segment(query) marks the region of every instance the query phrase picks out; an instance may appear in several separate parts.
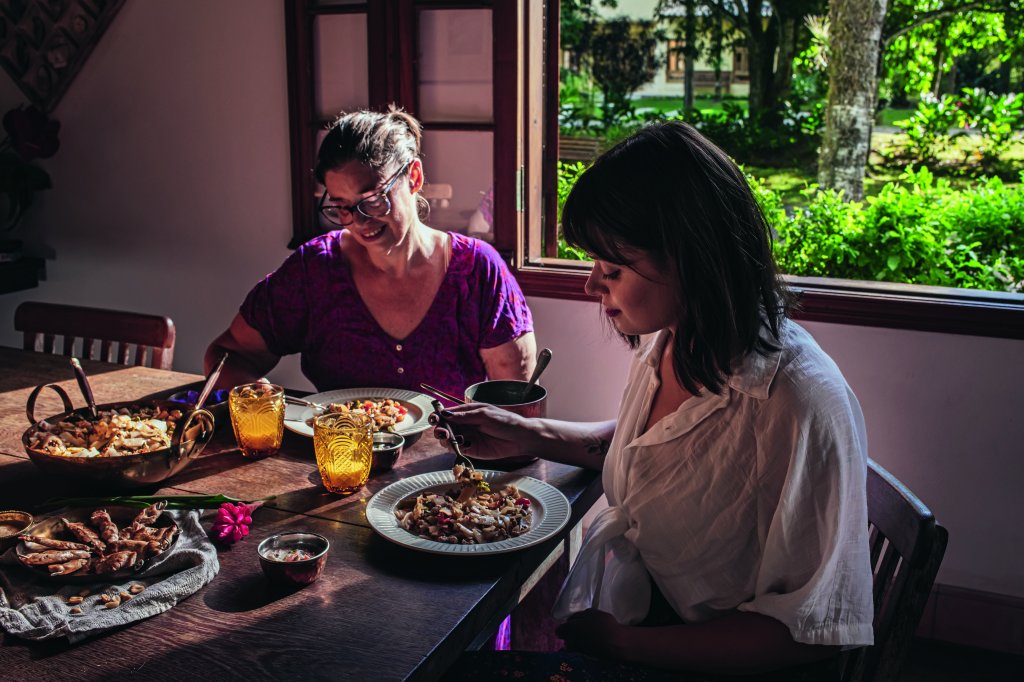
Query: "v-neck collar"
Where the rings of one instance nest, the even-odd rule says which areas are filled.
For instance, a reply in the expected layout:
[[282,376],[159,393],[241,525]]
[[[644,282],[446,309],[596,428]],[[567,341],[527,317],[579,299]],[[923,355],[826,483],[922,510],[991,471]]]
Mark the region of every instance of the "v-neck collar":
[[[455,233],[447,232],[451,245],[451,255],[445,272],[435,295],[423,316],[407,336],[401,339],[395,337],[385,331],[371,311],[359,292],[350,266],[345,270],[358,303],[363,313],[381,336],[396,344],[405,344],[416,336],[426,322],[436,316],[435,308],[441,305],[445,297],[441,295],[449,287],[460,260],[458,253],[464,245],[462,241],[456,238],[462,236]],[[447,242],[443,248],[448,249]]]

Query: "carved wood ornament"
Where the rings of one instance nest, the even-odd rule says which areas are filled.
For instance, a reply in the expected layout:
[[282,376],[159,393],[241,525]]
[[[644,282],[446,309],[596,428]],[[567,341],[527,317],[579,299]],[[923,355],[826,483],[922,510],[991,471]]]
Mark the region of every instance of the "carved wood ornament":
[[47,113],[52,111],[125,0],[0,0],[0,64],[28,98],[33,105]]

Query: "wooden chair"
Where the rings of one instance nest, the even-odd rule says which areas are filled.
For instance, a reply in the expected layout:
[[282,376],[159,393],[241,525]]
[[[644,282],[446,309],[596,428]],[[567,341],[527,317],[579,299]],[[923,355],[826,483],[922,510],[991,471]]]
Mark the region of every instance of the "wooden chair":
[[[60,352],[65,355],[129,365],[147,365],[154,368],[171,369],[175,339],[175,328],[172,320],[164,316],[67,305],[24,301],[15,311],[15,329],[23,333],[23,348],[29,350],[56,353],[56,339],[63,336]],[[78,340],[82,343],[76,351]]]
[[868,461],[867,492],[870,553],[873,573],[874,597],[874,646],[847,651],[842,662],[841,682],[877,682],[897,680],[928,598],[948,542],[948,531],[937,523],[932,513],[910,490],[873,460]]

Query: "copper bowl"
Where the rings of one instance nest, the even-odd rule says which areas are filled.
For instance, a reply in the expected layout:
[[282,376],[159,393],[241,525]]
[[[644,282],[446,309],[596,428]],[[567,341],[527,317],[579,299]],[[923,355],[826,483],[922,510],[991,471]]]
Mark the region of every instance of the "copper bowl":
[[[330,545],[329,541],[323,535],[307,532],[287,532],[270,536],[260,543],[257,550],[261,567],[269,581],[281,585],[298,586],[310,584],[319,578],[323,570]],[[303,551],[309,558],[296,560],[287,558],[291,551]]]
[[37,387],[29,396],[26,411],[31,426],[23,434],[22,441],[30,460],[46,474],[92,480],[115,489],[128,489],[159,483],[178,473],[196,459],[213,436],[215,423],[214,415],[204,409],[189,411],[187,405],[166,400],[145,400],[120,402],[97,405],[97,410],[116,410],[122,408],[157,407],[169,410],[181,410],[183,414],[173,435],[171,446],[147,452],[110,457],[81,457],[54,455],[30,446],[30,437],[40,429],[34,414],[35,402],[42,389],[50,388],[59,394],[64,404],[65,412],[47,417],[44,421],[55,422],[72,418],[89,420],[91,415],[87,407],[75,409],[63,388],[55,384],[46,384]]
[[0,553],[4,552],[11,547],[17,544],[18,536],[23,533],[33,523],[33,516],[27,512],[15,510],[8,510],[4,511],[0,511]]
[[[523,394],[529,383],[525,381],[509,380],[488,380],[471,385],[464,390],[465,401],[491,404],[528,418],[546,418],[547,389],[537,384],[531,385],[525,396]],[[487,465],[500,465],[504,468],[524,465],[535,461],[537,457],[511,457],[486,461]],[[466,453],[469,458],[473,459],[471,450]]]

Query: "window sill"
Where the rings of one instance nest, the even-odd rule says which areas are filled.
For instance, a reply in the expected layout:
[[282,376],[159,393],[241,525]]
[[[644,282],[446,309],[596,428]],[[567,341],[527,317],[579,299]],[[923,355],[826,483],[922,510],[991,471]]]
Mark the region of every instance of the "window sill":
[[[1002,338],[1024,339],[1024,295],[916,285],[785,276],[798,299],[798,306],[791,316],[798,320]],[[594,300],[583,291],[588,271],[554,271],[550,268],[526,266],[516,270],[516,276],[526,296],[570,300]]]

